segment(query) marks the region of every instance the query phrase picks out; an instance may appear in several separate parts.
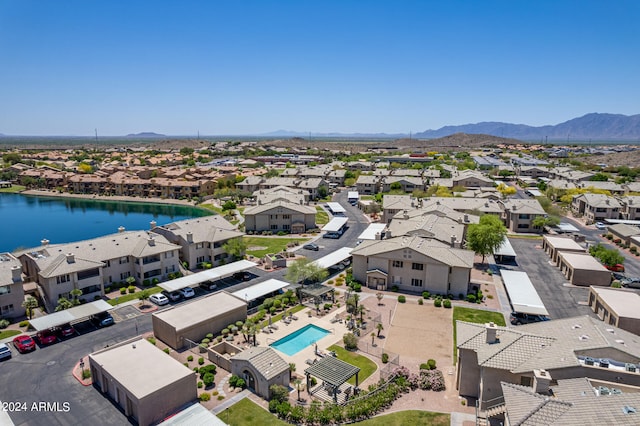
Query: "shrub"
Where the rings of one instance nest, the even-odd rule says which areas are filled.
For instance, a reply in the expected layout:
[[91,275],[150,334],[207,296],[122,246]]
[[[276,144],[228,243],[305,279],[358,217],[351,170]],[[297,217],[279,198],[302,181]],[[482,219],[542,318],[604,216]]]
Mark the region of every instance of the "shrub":
[[356,292],[361,292],[362,290],[362,285],[358,283],[355,283],[353,286],[353,290]]
[[136,287],[134,286],[130,286],[126,289],[129,291],[127,292],[131,294],[135,293]]
[[459,293],[458,298],[460,300],[464,300],[465,297],[463,293]]
[[188,362],[184,362],[183,364],[185,367],[189,367]]
[[332,285],[334,284],[334,280],[329,280],[327,283],[327,284]]
[[193,370],[195,373],[198,373],[199,369],[198,367],[194,367]]
[[331,309],[333,305],[330,303],[325,303],[324,306],[324,310],[329,310]]
[[156,345],[156,339],[153,337],[148,337],[147,339],[151,344]]
[[193,361],[194,357],[193,359],[193,355],[189,355],[187,358],[188,363],[189,362]]
[[237,387],[237,383],[239,379],[241,378],[236,375],[232,375],[228,380],[229,386],[234,387],[234,388]]
[[317,385],[317,380],[316,378],[312,376],[310,380],[310,386],[313,387]]
[[85,380],[91,378],[91,370],[89,369],[82,371],[82,376],[83,380]]
[[170,352],[170,349],[169,348],[165,348],[163,351],[167,354],[171,353]]
[[197,388],[199,388],[199,389],[203,387],[203,383],[202,381],[198,381],[197,384]]
[[201,365],[205,364],[203,363],[205,362],[203,357],[200,357],[198,360],[198,364]]
[[235,324],[236,327],[241,328],[243,328],[241,327],[245,324],[241,321],[237,321]]
[[387,353],[383,353],[381,357],[381,359],[384,364],[388,363],[389,359],[389,355]]
[[427,362],[428,369],[431,370],[432,370],[436,369],[436,361],[433,359],[429,359]]
[[430,297],[431,296],[429,291],[425,291],[422,293],[422,297],[425,299],[429,299]]
[[151,282],[152,282],[153,285],[157,285],[159,283],[159,279],[157,278],[153,278]]
[[245,379],[239,378],[236,383],[236,387],[240,388],[244,388],[246,385]]
[[215,377],[214,375],[210,373],[206,373],[202,378],[203,384],[204,382],[205,387],[207,387],[211,386],[214,382]]
[[637,252],[637,248],[636,246],[632,246],[630,249],[630,250],[632,253],[636,253]]
[[214,390],[212,393],[213,396],[216,396],[220,393],[216,390]]
[[143,282],[143,286],[146,287],[150,286],[151,282],[149,279],[144,279]]
[[437,307],[441,307],[442,305],[442,300],[438,298],[434,300],[434,306]]
[[449,299],[445,299],[443,302],[444,309],[445,308],[450,309],[451,307],[451,300]]
[[224,399],[226,397],[222,395],[218,395],[217,398],[218,401],[220,401]]
[[398,302],[401,303],[405,303],[406,301],[406,297],[404,295],[400,295],[399,297],[398,295]]
[[391,288],[392,291],[395,292],[399,291],[399,287],[397,285],[393,285]]
[[122,287],[121,289],[120,287],[120,294],[122,295],[126,294],[127,290],[127,288],[126,287]]
[[613,281],[611,285],[612,288],[620,288],[622,287],[620,282],[618,281]]
[[212,364],[205,366],[199,368],[199,370],[200,378],[203,379],[206,374],[210,374],[215,375],[216,373],[216,365]]
[[270,401],[276,401],[279,403],[283,402],[288,401],[289,396],[289,392],[287,388],[281,385],[274,384],[269,387],[270,395]]
[[226,328],[222,330],[221,333],[226,336],[226,334],[227,336],[230,332],[228,328]]
[[356,336],[352,333],[347,333],[343,335],[343,340],[345,347],[345,349],[352,351],[357,349],[358,341]]
[[423,299],[418,299],[418,303],[419,305],[423,305]]
[[468,294],[467,297],[467,301],[471,303],[476,303],[476,296],[473,294]]
[[205,337],[210,340],[214,339],[213,338],[213,334],[211,333],[207,333]]
[[29,324],[29,322],[27,321],[22,321],[19,323],[19,327],[27,327]]
[[210,339],[206,338],[204,338],[203,340],[202,338],[201,344],[209,345],[208,344],[210,343]]
[[429,367],[427,363],[421,363],[419,368],[421,369],[419,370],[429,370]]
[[199,395],[200,402],[201,401],[209,401],[211,396],[210,395],[209,393],[205,392],[204,392]]

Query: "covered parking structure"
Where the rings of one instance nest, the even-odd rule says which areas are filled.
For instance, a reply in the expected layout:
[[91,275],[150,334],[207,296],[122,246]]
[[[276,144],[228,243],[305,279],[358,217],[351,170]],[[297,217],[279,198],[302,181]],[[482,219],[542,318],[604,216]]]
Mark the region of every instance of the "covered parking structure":
[[332,214],[336,216],[345,215],[346,213],[346,209],[336,202],[329,202],[328,201],[327,206]]
[[351,258],[351,253],[354,248],[348,247],[343,247],[313,262],[313,264],[317,266],[322,269],[328,269]]
[[335,217],[329,221],[321,230],[324,231],[328,234],[338,234],[339,236],[343,234],[345,229],[347,225],[348,219],[347,217]]
[[258,265],[256,263],[246,260],[241,260],[235,262],[186,276],[170,281],[159,283],[158,286],[169,292],[177,291],[187,287],[192,287],[208,281],[214,281],[226,278],[238,272],[242,272]]
[[572,285],[588,286],[592,285],[599,286],[610,286],[612,278],[611,273],[591,255],[587,254],[560,252],[559,257],[559,264],[561,271]]
[[527,273],[520,271],[501,270],[501,275],[510,301],[514,312],[536,315],[548,316],[549,314],[531,281]]
[[232,293],[232,295],[245,301],[249,306],[254,305],[256,301],[260,301],[264,298],[272,295],[277,292],[279,292],[284,288],[290,285],[289,283],[275,279],[269,279],[265,281]]
[[505,237],[499,248],[494,252],[494,258],[497,263],[514,263],[516,260],[516,253],[511,244],[508,238],[505,235]]
[[371,223],[358,237],[359,240],[380,240],[383,234],[386,227],[386,223]]
[[[340,389],[351,377],[355,376],[355,380],[356,394],[359,383],[358,375],[360,368],[331,356],[327,356],[316,362],[305,370],[307,388],[310,394],[322,397],[325,392],[328,397],[332,397],[334,402],[338,403],[338,394],[348,395],[350,393],[344,391],[351,386],[348,386],[344,389]],[[320,385],[314,389],[311,389],[310,382],[311,375],[322,381]]]
[[91,302],[57,312],[41,317],[35,318],[29,321],[31,326],[37,331],[47,330],[64,324],[82,321],[87,319],[93,315],[108,311],[115,308],[103,300],[96,300],[98,301]]

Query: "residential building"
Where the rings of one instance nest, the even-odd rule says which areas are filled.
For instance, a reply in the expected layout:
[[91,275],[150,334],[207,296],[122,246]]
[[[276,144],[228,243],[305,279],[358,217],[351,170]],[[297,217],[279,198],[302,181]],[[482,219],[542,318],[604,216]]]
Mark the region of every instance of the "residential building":
[[229,256],[223,247],[230,239],[242,237],[244,233],[237,230],[236,227],[219,215],[214,215],[175,222],[160,226],[153,226],[151,231],[164,236],[171,243],[181,246],[181,260],[188,262],[191,269],[196,269],[204,262],[217,266],[224,262],[229,261]]
[[406,210],[395,215],[388,225],[385,234],[386,238],[405,236],[418,236],[436,240],[446,244],[450,244],[456,248],[461,248],[464,246],[466,225],[448,217],[434,214],[408,216],[410,215]]
[[456,172],[452,175],[452,179],[453,187],[458,186],[471,188],[476,187],[491,187],[495,186],[494,181],[483,174],[479,172],[472,170],[461,170],[463,171]]
[[163,236],[155,233],[142,231],[126,231],[122,227],[118,233],[84,241],[62,244],[50,245],[48,240],[43,240],[40,247],[24,250],[17,255],[22,264],[24,273],[29,280],[37,283],[38,290],[48,309],[53,309],[61,296],[71,300],[70,290],[77,289],[82,291],[81,300],[91,301],[104,295],[104,286],[118,285],[125,286],[128,278],[132,277],[139,283],[152,279],[165,280],[168,274],[179,271],[179,254],[181,247],[171,243]]
[[273,203],[261,204],[247,208],[244,213],[245,217],[245,230],[254,232],[271,231],[275,233],[280,231],[294,233],[303,233],[311,229],[316,228],[315,219],[316,211],[315,207],[279,200]]
[[436,294],[467,294],[469,285],[471,269],[473,265],[474,253],[469,250],[454,248],[449,244],[445,244],[438,241],[417,237],[394,237],[383,240],[366,240],[352,251],[353,278],[369,288],[380,290],[386,290],[396,286],[401,291],[416,293],[427,291]]
[[426,187],[421,177],[415,177],[395,176],[386,176],[381,182],[381,192],[388,192],[394,187],[398,186],[403,192],[407,192],[411,193],[415,190],[425,191]]
[[595,287],[591,286],[589,289],[589,296],[588,300],[589,306],[604,323],[612,325],[640,336],[640,313],[637,308],[640,304],[640,295],[633,290],[618,288]]
[[17,318],[25,315],[25,308],[21,305],[24,301],[24,293],[22,273],[22,267],[20,261],[10,253],[0,253],[0,318]]
[[413,210],[419,207],[422,203],[417,199],[409,195],[383,195],[382,209],[383,211],[382,218],[383,222],[387,223],[391,222],[391,219],[398,213],[407,210]]
[[549,169],[544,167],[536,166],[523,166],[516,168],[517,177],[529,177],[533,179],[537,179],[542,177],[546,178],[549,177]]
[[541,233],[544,228],[534,225],[534,221],[539,217],[546,217],[547,214],[537,199],[517,199],[513,198],[498,202],[504,207],[502,218],[509,231],[514,232],[528,232]]
[[620,213],[620,218],[626,220],[640,220],[640,196],[637,195],[633,196],[630,195],[628,196],[619,197],[618,200],[621,204]]
[[260,176],[254,176],[248,176],[242,181],[235,184],[236,188],[246,192],[253,193],[259,189],[264,180],[264,178]]
[[248,388],[260,396],[268,400],[271,398],[270,388],[272,385],[289,386],[290,378],[289,364],[271,347],[262,347],[258,346],[246,349],[231,357],[231,372],[244,380]]
[[631,238],[640,236],[640,228],[636,226],[621,223],[608,226],[607,231],[613,235],[613,240],[615,241],[619,239],[623,244],[630,245],[631,243]]
[[585,193],[574,197],[571,206],[572,211],[576,214],[585,218],[588,225],[589,224],[607,219],[618,219],[620,215],[621,205],[616,198],[602,194]]
[[379,192],[379,186],[380,178],[376,176],[370,175],[360,175],[356,182],[356,188],[360,195],[371,195],[375,194]]
[[[511,327],[501,327],[494,324],[479,324],[457,321],[456,343],[458,351],[456,386],[461,396],[478,398],[480,410],[499,404],[503,395],[501,382],[528,386],[545,379],[534,371],[544,370],[553,380],[587,378],[640,386],[640,373],[624,369],[625,363],[639,364],[640,358],[640,342],[634,334],[588,316],[581,316],[540,322]],[[607,368],[614,362],[624,368]]]
[[259,190],[254,192],[253,195],[256,199],[256,203],[263,204],[268,204],[275,201],[284,200],[297,204],[308,204],[310,197],[309,191],[282,186],[278,186],[270,189]]

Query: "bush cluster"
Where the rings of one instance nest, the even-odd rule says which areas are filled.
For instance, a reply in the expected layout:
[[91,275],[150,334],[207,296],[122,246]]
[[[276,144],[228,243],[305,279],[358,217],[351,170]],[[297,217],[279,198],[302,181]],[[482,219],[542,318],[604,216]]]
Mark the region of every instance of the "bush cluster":
[[404,295],[400,295],[399,297],[398,295],[398,302],[401,303],[405,303],[406,301],[406,297]]

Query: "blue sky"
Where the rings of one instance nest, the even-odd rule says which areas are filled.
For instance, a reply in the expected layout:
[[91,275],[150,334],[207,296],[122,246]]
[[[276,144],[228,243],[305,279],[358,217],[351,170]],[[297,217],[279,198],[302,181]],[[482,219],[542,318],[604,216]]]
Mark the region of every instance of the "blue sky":
[[343,0],[303,1],[146,1],[0,0],[0,133],[16,135],[92,135],[95,127],[102,136],[152,131],[172,135],[220,135],[262,133],[282,129],[310,132],[416,132],[450,125],[489,121],[502,121],[535,125],[554,124],[591,112],[640,114],[640,24],[640,2],[636,0],[596,1],[585,0],[381,1]]

